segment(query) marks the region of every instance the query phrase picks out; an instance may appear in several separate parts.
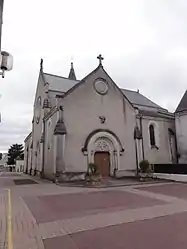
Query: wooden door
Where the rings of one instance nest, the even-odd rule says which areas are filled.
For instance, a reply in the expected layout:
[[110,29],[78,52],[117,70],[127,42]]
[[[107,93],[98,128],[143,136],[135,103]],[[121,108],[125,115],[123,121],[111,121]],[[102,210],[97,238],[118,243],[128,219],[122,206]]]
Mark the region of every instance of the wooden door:
[[103,177],[106,177],[110,175],[110,156],[108,152],[96,152],[94,156],[94,162],[98,167],[99,172],[100,172]]

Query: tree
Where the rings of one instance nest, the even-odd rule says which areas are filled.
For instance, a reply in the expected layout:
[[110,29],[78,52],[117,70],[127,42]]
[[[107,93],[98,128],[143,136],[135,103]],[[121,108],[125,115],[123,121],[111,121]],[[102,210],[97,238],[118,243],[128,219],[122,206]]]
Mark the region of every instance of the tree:
[[8,151],[8,160],[7,164],[10,165],[14,165],[16,162],[16,160],[23,160],[24,158],[24,152],[23,145],[21,144],[15,144],[11,145]]
[[0,153],[0,161],[2,159],[2,155],[4,154]]

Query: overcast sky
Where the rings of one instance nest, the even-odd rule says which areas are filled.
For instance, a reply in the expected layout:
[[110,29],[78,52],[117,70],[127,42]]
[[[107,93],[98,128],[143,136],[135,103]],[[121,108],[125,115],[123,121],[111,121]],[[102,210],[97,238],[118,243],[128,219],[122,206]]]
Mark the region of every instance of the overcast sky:
[[0,126],[0,151],[6,151],[12,143],[23,143],[24,138],[29,132],[31,128],[32,110],[39,69],[40,58],[44,58],[44,71],[65,76],[69,74],[70,62],[73,57],[77,77],[81,79],[98,65],[96,57],[100,52],[104,57],[104,67],[112,78],[120,87],[137,90],[144,94],[160,105],[166,108],[170,111],[174,111],[187,86],[187,0],[87,0],[15,0],[4,0],[4,18],[2,42],[2,49],[11,53],[14,58],[14,70],[6,74],[5,79],[0,79],[0,108],[2,119]]

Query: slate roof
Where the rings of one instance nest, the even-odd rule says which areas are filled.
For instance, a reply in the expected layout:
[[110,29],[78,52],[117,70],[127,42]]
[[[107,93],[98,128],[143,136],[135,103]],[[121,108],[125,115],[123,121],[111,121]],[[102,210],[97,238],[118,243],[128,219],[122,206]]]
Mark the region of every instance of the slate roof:
[[169,112],[152,111],[148,110],[150,111],[146,110],[139,110],[140,111],[138,112],[144,116],[152,117],[156,117],[165,118],[174,119],[174,114]]
[[[62,92],[64,93],[71,89],[73,87],[78,83],[81,81],[75,80],[71,80],[71,79],[55,75],[44,73],[43,72],[46,82],[50,83],[49,84],[49,90]],[[124,94],[129,101],[134,107],[138,107],[138,106],[155,108],[155,110],[158,109],[165,111],[167,111],[167,110],[161,107],[150,100],[143,95],[136,91],[129,90],[125,89],[121,89],[123,94]]]
[[59,76],[46,73],[43,73],[45,78],[45,81],[49,83],[49,90],[64,92],[64,93],[68,91],[71,88],[77,83],[80,81],[76,80],[72,80],[64,77]]
[[147,98],[143,95],[136,91],[129,90],[125,89],[121,89],[123,93],[128,99],[135,107],[138,106],[143,106],[155,108],[160,109],[164,109]]
[[175,112],[179,112],[187,110],[187,89],[183,96]]

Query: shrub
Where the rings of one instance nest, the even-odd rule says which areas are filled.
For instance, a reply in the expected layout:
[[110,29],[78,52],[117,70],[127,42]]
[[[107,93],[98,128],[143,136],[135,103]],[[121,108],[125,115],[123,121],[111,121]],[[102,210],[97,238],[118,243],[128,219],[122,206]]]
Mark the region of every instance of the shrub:
[[143,173],[148,173],[150,166],[149,161],[147,160],[143,160],[139,163],[140,171]]
[[96,174],[98,172],[98,168],[96,164],[92,163],[89,163],[88,168],[89,171],[91,171],[91,174]]

